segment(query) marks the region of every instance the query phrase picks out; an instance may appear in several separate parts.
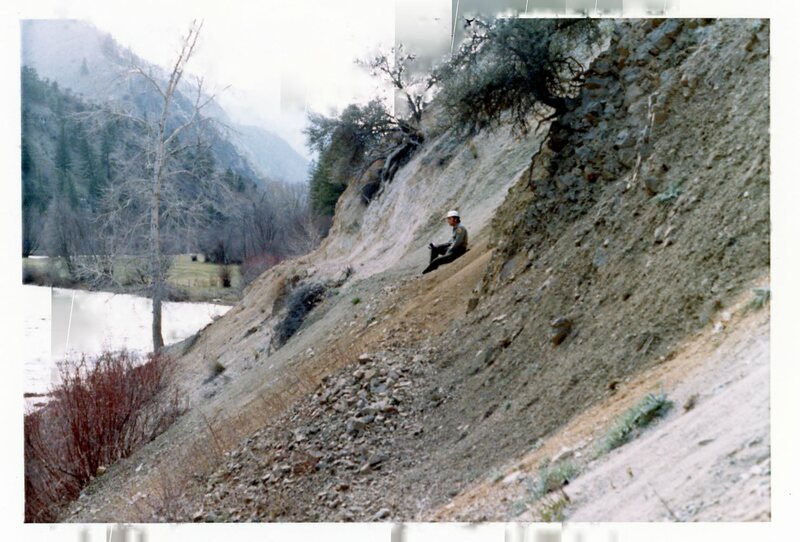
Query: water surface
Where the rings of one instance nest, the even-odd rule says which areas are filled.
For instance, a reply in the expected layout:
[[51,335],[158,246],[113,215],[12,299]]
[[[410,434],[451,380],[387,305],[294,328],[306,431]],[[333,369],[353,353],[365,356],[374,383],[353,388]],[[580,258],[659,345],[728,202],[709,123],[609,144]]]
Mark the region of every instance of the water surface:
[[[56,363],[66,357],[94,356],[105,350],[127,349],[141,353],[152,352],[151,312],[152,305],[149,299],[138,296],[24,285],[23,290],[24,340],[23,345],[24,377],[23,392],[44,393],[57,379]],[[162,305],[162,334],[166,345],[171,344],[187,338],[211,322],[214,317],[224,314],[231,307],[207,303],[167,302]]]

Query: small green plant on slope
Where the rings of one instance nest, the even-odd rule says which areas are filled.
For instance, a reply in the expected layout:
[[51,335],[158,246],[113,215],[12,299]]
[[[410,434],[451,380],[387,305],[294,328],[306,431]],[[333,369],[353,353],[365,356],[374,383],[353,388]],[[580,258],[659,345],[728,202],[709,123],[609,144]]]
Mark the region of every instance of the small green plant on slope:
[[500,470],[496,470],[492,472],[491,477],[491,482],[494,486],[495,485],[502,481],[505,477],[504,472]]
[[666,190],[658,194],[653,197],[654,200],[660,203],[665,203],[677,198],[683,193],[683,189],[679,180],[674,182],[670,183]]
[[214,361],[211,367],[211,374],[210,379],[212,380],[223,373],[227,369],[222,363],[218,361]]
[[549,460],[545,460],[540,465],[538,473],[538,480],[531,492],[534,498],[538,499],[549,493],[562,487],[572,480],[578,475],[579,471],[578,467],[571,461],[564,461],[554,465],[550,464]]
[[545,522],[562,522],[564,519],[564,510],[569,503],[570,499],[561,488],[558,493],[554,493],[542,499],[542,501],[537,511],[540,521]]
[[651,393],[647,395],[635,405],[620,416],[609,431],[598,450],[599,454],[606,453],[624,444],[633,438],[637,429],[646,427],[656,420],[663,417],[673,405],[664,392],[657,394]]
[[[562,510],[570,500],[562,488],[579,474],[579,467],[571,461],[563,461],[553,465],[548,457],[539,464],[538,477],[535,483],[527,479],[527,489],[525,498],[513,503],[510,513],[515,518],[527,510],[535,510],[543,521],[561,521],[563,517]],[[550,498],[544,498],[557,489],[560,493]],[[500,475],[496,480],[503,479]]]
[[758,310],[762,308],[767,304],[770,299],[770,293],[771,295],[770,286],[765,287],[753,289],[753,298],[749,304],[749,308],[754,310]]
[[359,304],[361,300],[360,297],[353,297],[351,301],[352,304],[355,305]]

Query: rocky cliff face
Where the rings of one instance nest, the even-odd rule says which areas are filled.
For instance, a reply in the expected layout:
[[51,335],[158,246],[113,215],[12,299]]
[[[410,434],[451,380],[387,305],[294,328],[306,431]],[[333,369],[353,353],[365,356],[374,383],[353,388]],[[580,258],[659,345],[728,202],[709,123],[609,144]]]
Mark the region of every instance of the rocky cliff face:
[[[73,517],[92,520],[124,517],[125,501],[103,488],[124,487],[123,494],[143,494],[152,518],[210,520],[328,520],[427,519],[447,503],[512,460],[539,446],[595,405],[614,400],[620,386],[649,370],[669,368],[687,340],[727,319],[720,317],[769,274],[768,23],[761,21],[666,21],[619,21],[608,49],[595,59],[576,108],[522,142],[502,130],[463,142],[446,133],[429,141],[369,206],[362,204],[356,183],[343,194],[329,239],[313,255],[277,266],[254,283],[240,305],[199,335],[178,360],[196,408],[130,463],[146,465],[141,472],[119,465]],[[448,237],[440,216],[451,206],[461,209],[474,247],[466,256],[432,274],[419,278],[428,239]],[[292,292],[309,283],[323,284],[328,293],[286,345],[278,349],[270,342]],[[161,505],[151,487],[165,467],[184,483],[179,508]],[[487,516],[478,505],[456,517],[504,520],[515,516],[510,506],[493,506]],[[227,367],[221,378],[207,379],[211,361]],[[585,431],[589,443],[605,429],[595,423]],[[550,142],[531,160],[547,132]],[[216,450],[209,461],[205,452],[212,441]],[[648,379],[641,389],[659,385]]]

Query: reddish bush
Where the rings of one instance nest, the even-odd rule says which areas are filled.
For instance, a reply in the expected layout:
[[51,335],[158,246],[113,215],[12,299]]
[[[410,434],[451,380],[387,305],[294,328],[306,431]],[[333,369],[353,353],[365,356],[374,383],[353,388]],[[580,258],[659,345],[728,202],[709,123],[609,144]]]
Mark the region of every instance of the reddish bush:
[[50,404],[25,416],[24,426],[25,442],[25,522],[55,521],[60,507],[75,498],[83,487],[98,473],[98,469],[130,455],[141,445],[150,441],[169,426],[183,412],[177,390],[168,388],[168,359],[152,356],[143,363],[129,353],[105,353],[93,360],[68,361],[60,366],[61,383],[52,390]]
[[241,279],[244,284],[249,284],[264,272],[282,261],[282,258],[273,253],[260,253],[262,254],[246,258],[240,267]]

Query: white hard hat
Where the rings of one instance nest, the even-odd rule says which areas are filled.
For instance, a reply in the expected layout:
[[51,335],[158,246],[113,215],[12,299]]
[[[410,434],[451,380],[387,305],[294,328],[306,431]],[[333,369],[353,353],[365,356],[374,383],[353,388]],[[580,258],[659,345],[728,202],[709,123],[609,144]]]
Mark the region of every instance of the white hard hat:
[[451,210],[447,212],[446,218],[454,217],[456,218],[460,218],[459,212],[455,210]]

